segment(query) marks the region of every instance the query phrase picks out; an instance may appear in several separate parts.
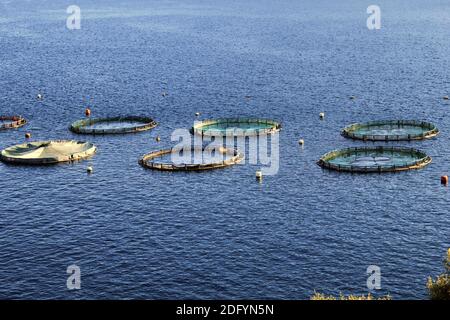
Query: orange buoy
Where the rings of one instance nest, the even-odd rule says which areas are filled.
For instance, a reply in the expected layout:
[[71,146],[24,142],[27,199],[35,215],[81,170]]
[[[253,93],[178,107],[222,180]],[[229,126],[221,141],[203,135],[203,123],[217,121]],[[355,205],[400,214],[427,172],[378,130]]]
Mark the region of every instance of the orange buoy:
[[26,132],[28,133],[25,134],[25,138],[28,139],[32,138],[31,137],[31,133]]
[[444,175],[446,176],[441,176],[441,184],[446,185],[447,185],[449,180],[448,181],[448,176]]
[[88,108],[86,108],[85,113],[86,117],[89,117],[91,114],[91,110]]

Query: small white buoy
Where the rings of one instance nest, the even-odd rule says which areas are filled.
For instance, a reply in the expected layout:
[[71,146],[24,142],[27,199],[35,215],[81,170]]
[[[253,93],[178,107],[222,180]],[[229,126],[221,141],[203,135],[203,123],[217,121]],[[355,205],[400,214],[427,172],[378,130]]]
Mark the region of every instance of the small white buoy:
[[301,139],[297,142],[301,145],[304,145],[304,139]]
[[92,166],[88,166],[87,168],[87,172],[88,174],[92,174],[93,172],[93,167]]
[[257,172],[256,170],[256,179],[261,180],[263,177],[262,171],[258,170]]
[[167,92],[163,92],[162,95],[164,97],[165,97],[169,94]]
[[325,114],[326,113],[322,112],[319,114],[320,118],[320,119],[324,119],[325,118]]
[[200,116],[200,112],[196,112],[195,115],[195,116],[199,117],[197,116]]
[[357,98],[354,96],[350,96],[351,101],[352,100],[355,100]]
[[43,100],[43,95],[39,93],[38,95],[37,93],[37,100]]
[[158,136],[154,139],[158,142],[162,141],[161,140],[160,136]]
[[445,100],[449,100],[449,96],[444,96],[443,99]]

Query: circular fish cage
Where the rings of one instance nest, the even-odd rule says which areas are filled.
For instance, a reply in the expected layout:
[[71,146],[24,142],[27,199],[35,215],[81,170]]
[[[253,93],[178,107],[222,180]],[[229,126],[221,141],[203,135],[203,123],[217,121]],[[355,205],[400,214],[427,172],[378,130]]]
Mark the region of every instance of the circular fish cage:
[[3,130],[17,128],[24,126],[27,122],[23,117],[19,116],[0,116],[0,130]]
[[[139,159],[139,164],[145,168],[149,169],[165,171],[197,171],[210,170],[228,167],[236,164],[240,162],[244,159],[244,155],[240,153],[237,149],[225,148],[220,148],[220,152],[226,159],[222,160],[214,159],[206,162],[202,161],[199,163],[176,163],[165,161],[163,161],[163,158],[175,154],[179,154],[184,149],[176,148],[161,150],[149,153]],[[190,149],[190,154],[195,156],[204,158],[205,151],[209,153],[205,148],[199,147],[194,147]]]
[[122,134],[139,132],[152,129],[158,125],[153,119],[147,117],[127,116],[125,117],[113,117],[109,118],[87,119],[78,120],[71,124],[70,129],[72,132],[80,134]]
[[42,141],[26,143],[13,146],[2,150],[0,154],[0,160],[6,162],[17,164],[36,165],[42,165],[53,164],[63,162],[70,162],[84,159],[94,155],[97,149],[92,143],[69,140],[60,140],[58,141]]
[[365,173],[395,172],[422,168],[431,163],[432,159],[428,155],[421,151],[413,148],[391,147],[383,147],[367,147],[351,148],[332,151],[321,157],[317,164],[323,168],[333,170],[346,172]]
[[353,139],[372,141],[400,141],[419,140],[431,138],[436,136],[440,133],[438,129],[433,123],[410,120],[389,120],[387,121],[377,121],[353,124],[348,126],[341,131],[341,134],[345,137]]
[[217,119],[200,121],[194,124],[191,131],[195,134],[206,136],[249,136],[263,134],[271,134],[281,130],[281,124],[273,120],[265,119],[230,118],[225,118],[223,119]]

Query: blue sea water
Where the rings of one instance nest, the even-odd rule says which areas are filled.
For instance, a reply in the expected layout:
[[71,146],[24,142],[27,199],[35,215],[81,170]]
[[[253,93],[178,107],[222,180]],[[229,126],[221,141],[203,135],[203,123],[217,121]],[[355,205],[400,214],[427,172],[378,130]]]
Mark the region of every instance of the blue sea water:
[[[24,132],[32,132],[34,140],[57,139],[86,139],[98,145],[99,152],[88,162],[34,168],[0,164],[0,299],[308,299],[315,290],[329,294],[368,293],[366,267],[377,264],[382,270],[382,288],[374,294],[389,294],[395,299],[425,299],[427,277],[441,273],[443,257],[449,245],[449,189],[440,185],[439,176],[449,173],[449,103],[441,98],[450,94],[450,3],[442,0],[378,1],[382,16],[381,30],[366,29],[367,7],[373,3],[356,0],[332,1],[257,0],[89,1],[10,1],[0,0],[0,114],[21,114],[30,120],[25,128],[0,132],[0,149],[24,141]],[[170,135],[174,129],[191,127],[198,111],[202,118],[243,117],[273,118],[281,121],[279,174],[255,182],[255,165],[238,165],[222,170],[199,173],[165,173],[141,169],[136,160],[146,152],[172,146]],[[442,129],[439,138],[420,142],[391,143],[425,150],[434,162],[423,170],[396,174],[354,175],[325,171],[315,164],[319,157],[332,149],[365,145],[339,136],[339,129],[353,122],[395,118],[429,120]],[[108,136],[78,136],[68,131],[69,123],[82,118],[88,104],[96,117],[129,114],[153,116],[160,124],[154,131],[130,135]],[[81,290],[69,291],[66,287],[66,268],[73,263],[81,267]],[[66,8],[74,3],[81,8],[81,30],[66,29]],[[93,175],[85,174],[88,163],[96,168]],[[46,95],[43,102],[35,101],[38,91]],[[306,139],[304,148],[298,147],[298,138]],[[325,120],[319,120],[319,112],[326,112]]]

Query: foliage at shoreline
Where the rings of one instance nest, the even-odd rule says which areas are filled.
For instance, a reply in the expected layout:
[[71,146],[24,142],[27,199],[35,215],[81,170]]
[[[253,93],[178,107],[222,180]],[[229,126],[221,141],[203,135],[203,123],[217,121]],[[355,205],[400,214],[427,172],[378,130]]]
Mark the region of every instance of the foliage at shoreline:
[[366,295],[344,295],[341,293],[339,297],[336,297],[332,295],[326,295],[321,293],[315,292],[313,296],[309,299],[314,300],[343,300],[341,301],[348,300],[392,300],[391,296],[387,295],[387,296],[378,297],[378,298],[373,296],[369,293]]
[[450,300],[450,249],[448,249],[446,258],[444,261],[444,266],[445,270],[443,274],[439,275],[434,281],[430,276],[427,283],[428,292],[431,300]]

